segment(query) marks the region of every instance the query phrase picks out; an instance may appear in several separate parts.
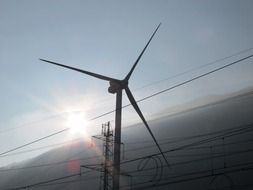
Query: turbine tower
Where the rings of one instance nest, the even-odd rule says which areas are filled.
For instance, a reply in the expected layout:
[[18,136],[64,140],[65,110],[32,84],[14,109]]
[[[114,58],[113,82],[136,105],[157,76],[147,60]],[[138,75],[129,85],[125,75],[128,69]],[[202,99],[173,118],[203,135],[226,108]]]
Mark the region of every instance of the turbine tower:
[[122,103],[122,90],[124,89],[127,95],[129,100],[143,122],[146,128],[150,134],[152,138],[164,159],[169,168],[169,164],[161,148],[142,113],[128,86],[128,83],[131,76],[135,68],[142,56],[149,44],[159,28],[161,24],[162,23],[160,23],[155,30],[144,48],[133,65],[131,69],[124,79],[120,80],[109,77],[91,72],[76,68],[58,63],[50,61],[43,59],[39,59],[42,61],[59,66],[79,72],[102,80],[108,81],[110,85],[108,89],[108,92],[114,94],[116,93],[116,103],[115,126],[114,152],[113,175],[113,190],[119,190],[120,162],[120,156],[121,134],[121,125]]

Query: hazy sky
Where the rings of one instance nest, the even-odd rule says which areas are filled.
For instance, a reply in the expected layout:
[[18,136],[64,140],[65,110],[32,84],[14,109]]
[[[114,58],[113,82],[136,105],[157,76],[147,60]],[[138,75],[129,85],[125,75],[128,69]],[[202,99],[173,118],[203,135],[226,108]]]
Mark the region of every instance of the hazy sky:
[[[1,89],[0,98],[0,130],[4,131],[14,127],[25,126],[17,130],[0,133],[0,153],[66,127],[66,114],[60,114],[67,111],[84,110],[89,119],[114,108],[114,96],[107,93],[108,83],[71,71],[41,62],[37,59],[43,58],[121,79],[125,76],[143,48],[156,26],[161,22],[161,26],[133,74],[129,85],[134,95],[138,99],[209,70],[253,53],[252,50],[200,70],[196,70],[185,75],[137,90],[146,85],[175,75],[249,48],[253,48],[253,0],[247,0],[132,0],[128,1],[110,0],[105,1],[87,0],[0,0],[0,85]],[[145,115],[151,115],[173,106],[208,96],[227,94],[248,87],[252,87],[253,77],[252,59],[229,68],[140,104]],[[30,147],[31,148],[61,142],[68,139],[68,133]],[[125,109],[124,120],[133,121],[139,121],[135,113],[130,109]],[[24,155],[1,158],[0,165],[21,159],[30,156]],[[92,131],[98,131],[101,123],[114,119],[114,114],[93,123]]]

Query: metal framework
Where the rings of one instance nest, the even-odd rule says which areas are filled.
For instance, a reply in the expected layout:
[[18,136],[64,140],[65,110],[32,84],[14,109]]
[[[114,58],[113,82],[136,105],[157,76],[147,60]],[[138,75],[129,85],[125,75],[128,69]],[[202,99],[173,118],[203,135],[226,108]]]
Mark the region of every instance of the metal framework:
[[110,122],[109,122],[102,124],[101,134],[92,137],[103,141],[103,143],[102,147],[104,160],[102,164],[100,165],[102,166],[100,170],[101,171],[100,180],[100,185],[99,189],[102,190],[111,190],[113,186],[113,162],[114,150],[113,152],[114,146],[114,133],[110,124]]
[[103,170],[105,172],[101,172],[100,183],[100,190],[108,190],[112,189],[112,184],[113,160],[113,130],[111,129],[110,122],[109,122],[102,125],[102,135],[103,135],[105,139],[103,143],[103,153],[104,157]]

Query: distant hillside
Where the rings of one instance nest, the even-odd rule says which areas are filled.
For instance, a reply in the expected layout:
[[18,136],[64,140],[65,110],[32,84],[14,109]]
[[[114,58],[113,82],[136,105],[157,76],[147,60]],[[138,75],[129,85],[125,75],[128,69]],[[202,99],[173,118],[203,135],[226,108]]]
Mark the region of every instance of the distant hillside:
[[[164,110],[157,114],[155,114],[163,117],[171,116],[175,114],[179,114],[190,111],[194,109],[198,109],[202,107],[212,106],[216,104],[222,103],[226,101],[234,100],[238,99],[247,98],[247,97],[252,95],[253,93],[253,89],[251,88],[246,88],[246,89],[225,95],[217,95],[215,94],[203,97],[190,102],[175,106],[168,108]],[[153,117],[154,118],[157,116]]]
[[[171,164],[171,168],[165,167],[162,157],[158,156],[134,161],[129,160],[159,153],[149,135],[142,124],[127,127],[122,129],[122,141],[125,145],[124,159],[122,161],[122,172],[132,175],[132,189],[157,189],[161,190],[170,189],[176,190],[191,189],[252,189],[253,161],[253,91],[249,90],[239,93],[235,93],[229,96],[217,97],[199,101],[200,103],[189,103],[188,108],[182,112],[178,112],[172,115],[167,112],[168,116],[164,116],[149,122],[152,129],[168,159]],[[45,190],[58,189],[66,190],[81,189],[91,190],[99,188],[100,176],[100,172],[83,169],[84,174],[80,176],[75,174],[79,173],[80,165],[95,164],[101,164],[102,160],[101,153],[101,143],[97,141],[96,145],[92,146],[84,142],[80,142],[52,150],[22,164],[14,166],[4,169],[14,169],[7,171],[0,170],[0,189],[10,189],[14,187],[28,186],[33,184],[40,183],[41,184],[28,189],[41,189]],[[130,189],[130,177],[122,176],[122,189]],[[52,181],[49,183],[41,183],[56,178],[63,178],[60,180]],[[74,175],[74,177],[64,178],[64,176]],[[201,103],[207,102],[206,106]],[[17,167],[21,169],[13,170]]]

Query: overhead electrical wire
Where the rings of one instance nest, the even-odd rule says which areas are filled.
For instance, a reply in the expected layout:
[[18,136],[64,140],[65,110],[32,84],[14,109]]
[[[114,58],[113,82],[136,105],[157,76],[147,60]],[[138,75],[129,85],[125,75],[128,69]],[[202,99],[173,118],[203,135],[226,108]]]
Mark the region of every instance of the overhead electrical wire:
[[[214,174],[211,176],[200,176],[192,178],[189,178],[178,181],[169,182],[161,184],[159,184],[159,183],[155,185],[151,184],[152,185],[147,186],[147,188],[154,188],[167,185],[174,184],[182,182],[191,181],[209,177],[213,177],[218,176],[226,174],[221,172],[220,173]],[[36,186],[33,186],[33,188],[38,188],[46,186],[50,186],[66,184],[81,182],[94,179],[94,180],[99,178],[98,176],[96,177],[91,177],[83,179],[68,180],[68,181],[57,182],[41,184]],[[243,168],[238,168],[228,172],[229,173],[239,172],[244,171],[248,171],[253,170],[253,168],[251,167],[241,167]],[[238,188],[252,187],[253,185],[251,182],[250,184],[238,185],[233,185],[233,188],[240,189]],[[121,189],[129,187],[127,190],[134,190],[132,186],[130,185],[125,185],[120,187]],[[210,170],[205,170],[207,171],[196,172],[196,174],[207,173],[209,172],[210,174]],[[214,188],[218,190],[220,189],[224,189],[232,188],[229,186],[225,186],[227,187],[216,188]],[[148,181],[150,182],[136,183],[138,184],[131,184],[134,185],[147,184],[152,182]],[[7,190],[17,190],[21,188],[13,188],[11,189],[4,189]],[[138,187],[135,189],[145,189],[146,187],[146,186],[144,187]],[[23,187],[22,189],[24,189]]]
[[136,89],[134,90],[136,91],[147,87],[152,86],[159,83],[176,78],[178,77],[189,73],[206,67],[217,63],[225,60],[242,54],[253,50],[253,48],[249,48],[242,50],[238,52],[234,53],[230,55],[216,60],[196,67],[190,69],[174,75],[160,80],[155,81],[149,84],[143,86]]
[[[211,74],[223,69],[231,66],[236,64],[240,62],[248,59],[253,57],[253,54],[252,54],[248,56],[240,59],[231,63],[225,65],[218,68],[212,70],[203,74],[197,76],[183,82],[177,84],[173,86],[157,92],[143,98],[136,101],[137,102],[141,102],[148,99],[171,90],[184,85],[191,82],[203,77],[204,77]],[[115,112],[117,110],[112,110],[100,115],[95,117],[89,120],[94,120],[100,118],[104,116]],[[125,108],[130,106],[132,104],[129,104],[122,106],[122,108]]]
[[[253,166],[251,166],[253,162],[250,163],[246,163],[242,164],[234,165],[231,166],[226,168],[226,171],[221,171],[219,170],[224,170],[224,168],[216,168],[212,170],[203,170],[195,172],[190,172],[176,176],[169,176],[168,180],[169,179],[174,178],[180,178],[189,176],[195,176],[194,177],[182,179],[171,181],[160,183],[152,184],[151,185],[152,181],[143,182],[132,184],[134,186],[138,185],[151,184],[148,186],[140,187],[130,187],[132,185],[128,185],[121,186],[121,188],[128,187],[131,189],[137,189],[154,188],[167,185],[172,184],[190,181],[211,177],[223,175],[227,173],[232,173],[253,170]],[[33,188],[45,186],[49,186],[65,184],[80,182],[89,180],[93,179],[97,179],[100,177],[98,176],[94,177],[93,177],[82,179],[78,179],[66,181],[59,182],[49,183],[46,181],[40,184],[33,186]],[[238,185],[232,187],[249,186],[253,186],[253,184],[247,184],[245,185]],[[135,175],[133,177],[143,176],[148,177],[151,175]],[[206,174],[208,175],[196,176],[193,175],[203,174]],[[7,189],[10,190],[16,190],[21,188],[16,188],[14,189]],[[213,174],[209,174],[213,171],[216,173]],[[167,179],[161,179],[164,181]],[[218,171],[220,171],[221,172],[216,172]],[[237,168],[240,167],[242,168]]]
[[[217,131],[213,132],[200,134],[196,135],[185,136],[179,137],[172,137],[174,138],[169,137],[160,139],[161,145],[165,144],[174,143],[180,142],[202,137],[209,136],[217,134],[224,132],[233,130],[234,129],[243,128],[246,126],[241,126],[243,127],[235,127],[227,129]],[[83,142],[83,138],[77,138],[67,141],[65,141],[61,143],[53,144],[36,148],[18,152],[10,154],[8,154],[0,156],[0,158],[3,157],[15,156],[16,155],[30,152],[39,150],[44,149],[53,148],[51,147],[59,146],[70,143],[77,142]],[[123,143],[126,145],[141,143],[143,144],[146,143],[152,143],[152,141],[148,140],[143,141],[142,139],[142,141],[138,141]],[[150,145],[146,148],[153,146],[154,145]],[[134,151],[136,149],[130,149]],[[137,148],[138,150],[140,149],[138,148]],[[127,128],[126,126],[125,128]],[[200,146],[199,148],[201,148]],[[249,141],[250,143],[250,140]]]
[[[233,165],[226,168],[222,167],[218,168],[192,172],[190,172],[176,176],[170,176],[166,179],[162,179],[163,181],[167,180],[167,182],[163,182],[155,184],[151,184],[152,182],[149,181],[132,184],[132,186],[136,186],[138,187],[133,187],[130,189],[136,190],[154,188],[166,185],[174,184],[179,183],[196,180],[206,178],[223,175],[230,173],[240,172],[253,170],[253,162],[248,162],[250,163],[239,164]],[[142,186],[146,184],[150,184],[149,185],[145,186]],[[172,179],[174,178],[177,180],[169,180]],[[204,174],[202,175],[197,175],[199,174]],[[184,177],[189,177],[187,178],[182,178]],[[130,185],[125,186],[126,187]],[[139,187],[137,186],[138,184],[139,186]]]
[[[217,168],[213,168],[206,170],[204,170],[204,172],[209,171],[207,172],[212,171],[214,173],[212,170],[228,169],[231,168],[240,166],[244,166],[251,165],[253,168],[253,162],[247,162],[243,163],[230,165],[229,166],[225,168],[223,167]],[[192,172],[188,172],[186,175],[185,173],[180,175],[173,175],[169,174],[162,176],[164,177],[163,180],[167,178],[165,177],[172,178],[176,178],[181,177],[187,175],[193,175],[200,172],[202,173],[203,171],[197,171]],[[148,168],[146,168],[141,171],[142,172],[145,172],[156,169],[156,167],[151,166]],[[132,174],[135,173],[140,173],[140,171],[136,170],[131,170],[133,171],[127,171]],[[180,165],[180,162],[179,162],[174,165],[174,166],[176,165]],[[194,160],[191,162],[196,162],[199,160]],[[164,165],[161,165],[160,168],[164,167]],[[132,177],[136,176],[138,176],[136,175],[132,175],[134,176]],[[138,175],[139,177],[141,174]],[[183,161],[182,164],[184,164]],[[219,157],[214,157],[217,158]],[[213,158],[208,158],[211,159]]]
[[17,155],[25,153],[27,153],[40,150],[45,149],[49,149],[53,147],[56,147],[64,145],[69,145],[69,143],[78,142],[82,142],[83,140],[83,138],[78,138],[71,140],[62,142],[60,143],[52,144],[48,145],[35,148],[22,151],[13,153],[11,153],[0,156],[0,158],[4,157],[8,157]]
[[[202,161],[205,161],[213,159],[222,158],[225,156],[234,156],[239,154],[252,153],[253,151],[253,149],[246,149],[248,150],[238,151],[232,151],[225,154],[224,153],[216,154],[212,156],[206,157],[190,160],[178,162],[173,163],[170,165],[174,167],[176,166],[180,166],[194,163],[198,163]],[[142,172],[145,171],[152,170],[155,168],[153,167],[148,167],[150,168],[145,168],[147,169],[142,170]],[[138,171],[132,170],[134,171],[127,171],[131,173],[135,173],[140,171]],[[130,163],[137,161],[136,160],[136,159],[132,159]],[[146,156],[145,158],[143,156],[141,160],[148,158],[150,157]],[[122,164],[127,164],[124,162],[122,162]],[[163,167],[165,165],[162,165],[159,167]],[[251,162],[252,163],[253,165],[253,162]]]
[[[5,172],[21,170],[26,170],[36,168],[49,167],[54,166],[67,164],[71,162],[79,161],[83,161],[90,160],[96,158],[101,157],[103,156],[89,156],[91,157],[87,157],[76,159],[71,159],[55,162],[51,162],[51,163],[35,165],[22,167],[17,167],[5,169],[0,169],[0,172]],[[190,163],[192,162],[196,162],[204,160],[206,160],[214,158],[218,158],[224,156],[224,153],[222,152],[218,152],[216,153],[212,153],[217,156],[207,157],[205,157],[200,159],[187,161],[185,162],[173,163],[172,166]],[[193,153],[191,154],[170,155],[170,157],[187,157],[191,156],[192,157],[205,156],[205,154],[204,153],[196,154]],[[248,150],[229,152],[227,152],[226,155],[227,156],[238,154],[242,153],[253,152],[253,149],[246,149]],[[144,157],[138,158],[138,160],[141,159],[149,158],[151,156],[149,155]],[[139,150],[145,148],[149,148],[147,147],[139,147],[141,148],[136,148],[136,150]],[[218,147],[222,146],[223,144],[218,144],[218,145],[211,146],[213,147],[217,146]],[[129,150],[124,151],[127,152],[136,151],[131,149]],[[204,147],[205,149],[209,148],[210,150],[210,146],[206,147]],[[224,145],[226,146],[231,144],[224,144]],[[236,144],[236,142],[234,143],[230,143],[232,144]],[[131,161],[136,161],[135,159]],[[246,143],[249,142],[249,141],[246,141]],[[129,161],[125,162],[128,163]],[[252,141],[252,140],[250,141],[251,143]],[[155,147],[154,144],[153,147]],[[201,147],[199,148],[204,148],[202,147]],[[186,149],[189,150],[189,148]]]
[[[248,132],[250,132],[249,129],[253,130],[252,126],[253,122],[251,125],[245,125],[237,127],[231,128],[233,129],[222,130],[218,132],[202,134],[203,135],[191,136],[196,138],[208,136],[216,134],[217,136],[209,138],[204,140],[204,143],[212,142],[213,141],[224,137],[224,136],[228,137],[230,135],[234,136],[238,134],[242,134]],[[78,159],[70,160],[66,160],[50,163],[37,165],[24,167],[14,168],[5,169],[1,169],[0,172],[3,172],[17,170],[22,170],[36,168],[52,166],[54,166],[68,163],[72,161],[82,161],[94,158],[97,158],[101,156],[90,156],[92,157],[87,157]],[[198,146],[194,148],[203,148],[203,147],[199,147],[199,142],[200,143],[203,144],[203,140],[192,143],[192,144],[187,147],[185,147],[185,145],[178,147],[177,150],[173,150],[173,149],[166,151],[163,152],[166,153],[173,151],[173,152],[176,151],[186,149],[188,150],[191,147]],[[141,157],[134,159],[124,161],[123,164],[126,163],[136,161],[158,155],[150,155],[142,157]],[[138,150],[145,148],[146,147],[139,147],[141,148],[130,149],[126,150],[126,152]],[[217,146],[228,145],[232,144],[236,144],[236,142],[231,143],[218,145],[215,145],[212,147]],[[252,140],[248,140],[245,142],[252,142]],[[169,141],[165,143],[171,143],[173,142]],[[192,137],[187,139],[192,140]],[[210,148],[210,146],[206,147],[204,147],[205,148]],[[241,143],[245,141],[243,141],[238,142]]]
[[[231,173],[251,171],[253,170],[253,166],[247,166],[249,167],[245,167],[237,168],[229,170],[217,172],[214,174],[212,174],[209,170],[209,173],[205,172],[208,173],[204,175],[191,177],[183,179],[179,179],[177,180],[171,181],[160,183],[154,185],[144,186],[135,188],[131,188],[134,190],[138,190],[154,188],[163,186],[168,185],[180,183],[185,182],[201,179],[206,178],[217,176],[225,175],[226,174]],[[142,185],[146,182],[144,182],[140,184],[142,184]],[[149,183],[151,182],[147,182],[145,183]]]
[[[253,141],[253,139],[249,139],[251,140],[247,140],[235,142],[222,144],[218,144],[212,145],[212,149],[213,148],[224,146],[235,145],[247,143],[252,143]],[[140,149],[149,149],[154,147],[154,145],[148,145],[150,146],[145,146],[138,148],[128,149],[124,152],[133,151],[140,151]],[[210,146],[199,146],[195,147],[187,147],[187,150],[205,149],[210,149]],[[201,156],[204,154],[188,154],[184,155],[176,155],[173,157],[184,156]],[[165,145],[170,144],[170,142],[166,142],[164,143],[160,143],[161,145]],[[1,169],[0,171],[1,173]]]
[[[195,142],[188,144],[180,146],[176,148],[175,148],[165,151],[162,152],[166,154],[168,153],[173,152],[180,150],[183,150],[189,147],[195,146],[203,144],[214,141],[215,140],[220,139],[226,137],[231,137],[236,135],[245,133],[249,132],[249,130],[253,131],[253,126],[252,124],[248,127],[251,127],[251,130],[250,128],[243,130],[239,130],[226,133],[227,134],[218,135],[214,137],[209,138]],[[154,153],[156,154],[153,154],[128,160],[121,162],[125,164],[126,163],[136,161],[147,158],[155,156],[159,156],[160,154],[158,153]]]
[[[1,155],[6,154],[13,151],[24,147],[42,140],[46,138],[44,137],[42,138],[41,138],[26,144],[15,148],[0,154]],[[251,131],[252,124],[248,124],[248,125],[245,126],[247,127],[244,126],[231,128],[235,130],[231,132],[242,132],[240,131],[244,132],[241,130],[247,130],[247,133],[250,129]],[[195,142],[184,146],[184,148],[190,146],[197,144],[199,144]],[[208,139],[202,140],[202,143],[207,141],[207,142],[211,140],[212,142],[212,138]],[[175,151],[183,148],[181,147],[171,150],[170,151]],[[53,136],[59,134],[59,132],[57,132],[52,134],[50,135]],[[221,134],[218,138],[221,137],[223,137]],[[61,131],[60,132],[61,133],[65,131],[63,130]],[[229,131],[228,129],[228,133],[232,133]],[[158,155],[160,154],[156,154],[152,156]],[[217,138],[218,137],[214,137],[216,140]],[[165,153],[169,151],[165,151],[164,151]],[[225,130],[224,130],[225,132],[227,131]],[[217,133],[216,131],[215,133]]]
[[60,177],[48,180],[39,182],[37,183],[32,184],[18,187],[10,188],[5,189],[7,190],[14,190],[25,189],[30,188],[41,185],[48,183],[57,181],[65,179],[71,178],[82,175],[88,173],[92,172],[91,171],[88,171],[84,172],[79,172],[75,174],[63,176],[64,177]]
[[[51,182],[59,181],[64,179],[73,178],[71,177],[81,176],[82,174],[91,173],[91,171],[84,171],[86,172],[81,172],[74,174],[56,178],[51,179],[28,185],[11,188],[7,189],[9,190],[13,190],[24,189],[33,187],[37,187],[47,185],[45,186],[53,185],[57,185],[55,184],[51,184]],[[211,170],[207,170],[203,171],[193,172],[186,174],[185,174],[178,176],[169,176],[169,179],[183,177],[189,175],[195,175],[199,173],[204,173],[216,170],[224,169],[223,167],[221,168],[215,168]],[[228,169],[240,166],[244,166],[251,165],[252,169],[253,169],[253,162],[246,162],[248,163],[239,164],[226,167],[225,169],[228,170]],[[220,156],[216,156],[205,158],[206,160],[216,158],[222,157],[225,155],[218,155]],[[178,162],[171,165],[174,166],[184,164],[186,164],[183,162]],[[143,170],[144,172],[146,171],[155,169],[155,167],[151,167]],[[190,163],[200,161],[200,159],[196,160],[187,161]],[[133,170],[128,173],[135,173],[139,171],[137,170]],[[239,153],[243,153],[243,151],[239,152],[235,152],[230,154],[231,155]],[[68,183],[68,181],[63,181],[65,182],[59,182],[58,184],[64,183]],[[125,164],[126,163],[122,162],[121,165]],[[213,176],[216,174],[212,174]],[[134,159],[133,162],[135,161]],[[72,182],[71,180],[70,183]],[[251,151],[253,151],[252,149]],[[99,163],[98,165],[100,165]],[[161,167],[163,167],[162,165]],[[162,180],[164,180],[163,178]],[[76,181],[78,181],[77,179]],[[146,183],[145,181],[144,183]]]
[[[197,135],[193,135],[178,137],[174,137],[162,138],[161,141],[169,140],[171,140],[167,142],[174,143],[181,142],[187,140],[209,136],[215,135],[217,134],[229,132],[233,130],[243,129],[248,128],[249,125],[253,124],[253,123],[249,123],[247,124],[246,124],[238,126],[233,127],[226,129],[216,131],[212,132],[199,134]],[[148,143],[152,141],[143,140],[141,141],[137,141],[125,143],[128,144],[145,143]]]
[[0,152],[0,156],[1,156],[14,151],[25,147],[38,142],[46,139],[59,134],[65,132],[69,130],[71,128],[64,128],[66,129],[61,130],[46,136],[35,140],[30,142],[14,148],[8,150],[1,153]]
[[[229,131],[233,129],[238,129],[238,127],[233,127],[233,128],[222,130],[217,131],[209,133],[201,134],[197,135],[185,136],[181,137],[167,138],[160,139],[160,142],[167,141],[161,144],[175,143],[184,141],[192,139],[197,138],[214,135],[223,132]],[[11,156],[28,152],[35,151],[46,148],[50,148],[56,146],[58,146],[69,143],[70,142],[72,143],[76,141],[79,142],[83,141],[82,140],[82,138],[78,138],[68,141],[66,141],[61,143],[53,144],[45,146],[32,149],[15,153],[4,155],[0,156],[0,157],[4,157]],[[136,141],[134,142],[129,142],[124,144],[127,144],[146,143],[150,143],[153,141]],[[148,147],[150,147],[149,145]]]
[[252,57],[253,57],[253,54],[252,54],[248,56],[240,59],[231,63],[225,65],[221,67],[217,68],[205,73],[198,76],[192,78],[183,82],[178,84],[171,87],[158,92],[146,97],[139,100],[138,102],[140,102],[155,96],[171,90],[183,85],[184,85],[191,82],[203,77],[204,77],[211,74],[223,69],[231,66],[236,64],[240,62],[248,59]]
[[[221,138],[234,136],[240,134],[238,135],[245,133],[250,132],[249,130],[250,128],[252,132],[253,130],[253,122],[250,126],[248,125],[247,125],[243,127],[241,125],[236,131],[233,127],[234,130],[228,131],[227,132],[222,134],[218,134],[217,136],[195,142],[187,145],[183,145],[177,148],[165,151],[163,152],[166,153],[173,152],[181,150],[188,149],[189,147],[198,146],[201,144],[210,142],[221,139]],[[92,157],[88,157],[79,159],[71,160],[67,160],[45,164],[30,166],[26,167],[16,168],[4,169],[0,170],[0,172],[10,171],[15,170],[19,170],[35,168],[51,166],[56,165],[65,164],[70,162],[71,161],[79,161],[86,160],[99,157],[100,156],[90,156]],[[137,158],[124,161],[120,164],[125,164],[140,160],[151,157],[160,155],[159,154],[158,152],[158,154],[154,154]],[[195,161],[198,161],[203,160],[211,158],[212,157],[208,157],[206,158],[202,158]],[[133,151],[131,148],[130,150],[126,150],[129,152],[129,151]],[[215,146],[220,146],[225,145],[223,144],[221,145],[217,145]],[[241,153],[241,151],[239,151],[235,153]],[[192,161],[188,161],[184,163],[191,162]],[[175,163],[171,165],[178,165]],[[140,147],[141,150],[144,147]],[[227,155],[229,155],[234,153],[230,153]],[[250,151],[252,150],[248,150],[245,152]],[[184,164],[182,163],[177,163],[180,164]],[[242,153],[244,152],[246,151],[242,151]],[[232,143],[233,144],[236,142]]]
[[96,180],[100,178],[99,176],[94,176],[90,177],[86,177],[85,179],[75,179],[66,181],[58,182],[52,182],[43,184],[36,186],[34,186],[34,188],[38,187],[39,188],[41,187],[52,186],[66,184],[75,183],[79,182],[79,183],[81,182],[93,180]]
[[[15,189],[22,189],[26,188],[33,187],[45,184],[52,182],[57,181],[64,179],[66,179],[74,176],[81,175],[79,174],[73,174],[75,175],[66,176],[58,178],[56,178],[49,180],[37,183],[30,185],[15,188],[11,188],[14,190]],[[122,164],[124,164],[136,161],[142,159],[144,159],[145,157],[141,157],[143,158],[138,158],[126,161],[121,163]],[[225,155],[216,155],[218,156],[214,156],[214,157],[223,156]],[[199,141],[199,143],[203,144],[203,141]],[[146,156],[146,159],[147,158],[151,156],[149,154],[149,156]],[[233,154],[237,154],[240,152],[236,152]],[[185,146],[180,146],[183,148],[185,148]],[[209,157],[207,158],[205,159],[212,159]],[[240,132],[238,129],[236,132]],[[233,132],[229,132],[232,133],[236,131],[231,131]],[[176,163],[179,164],[184,164],[182,163]],[[192,143],[191,147],[193,145]],[[163,152],[166,153],[166,152],[167,151]],[[236,134],[231,134],[234,135]],[[152,156],[153,156],[155,155],[151,155]],[[227,135],[229,135],[228,133]],[[178,147],[177,149],[179,149]],[[242,150],[241,152],[243,152]],[[232,154],[231,152],[230,154]],[[196,143],[195,144],[196,146]]]

